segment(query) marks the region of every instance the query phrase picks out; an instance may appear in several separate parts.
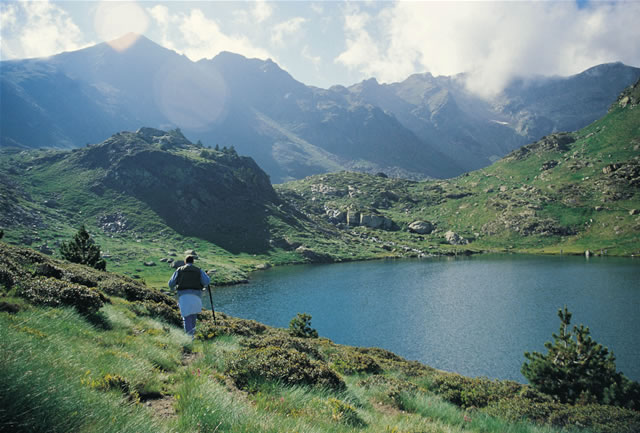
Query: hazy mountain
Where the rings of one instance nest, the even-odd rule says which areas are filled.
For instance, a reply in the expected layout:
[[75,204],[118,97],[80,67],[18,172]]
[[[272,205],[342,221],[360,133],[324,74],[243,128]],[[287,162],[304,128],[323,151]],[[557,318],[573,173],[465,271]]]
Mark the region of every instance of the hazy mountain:
[[162,129],[180,128],[190,139],[203,141],[207,145],[234,146],[239,152],[252,156],[275,182],[344,169],[384,173],[406,177],[448,177],[483,166],[528,142],[550,132],[584,126],[605,112],[607,106],[623,88],[640,76],[640,70],[619,64],[600,66],[570,78],[546,78],[514,82],[500,98],[490,103],[466,92],[461,77],[433,77],[428,74],[413,75],[401,83],[385,85],[369,80],[348,88],[336,86],[326,90],[304,85],[270,60],[264,61],[224,52],[212,59],[194,62],[145,38],[130,34],[116,41],[46,58],[1,62],[1,116],[0,145],[29,148],[46,147],[77,147],[102,141],[117,130],[137,130],[142,124]]
[[401,123],[423,140],[434,144],[442,152],[467,170],[484,167],[510,151],[553,132],[576,130],[596,120],[605,114],[609,105],[625,87],[635,82],[640,76],[640,69],[627,66],[621,63],[613,63],[596,66],[576,75],[568,77],[541,77],[515,80],[503,93],[491,101],[484,100],[467,91],[464,84],[464,75],[452,77],[434,77],[430,74],[416,74],[399,83],[381,85],[374,79],[367,80],[349,88],[354,100],[375,105],[395,115]]

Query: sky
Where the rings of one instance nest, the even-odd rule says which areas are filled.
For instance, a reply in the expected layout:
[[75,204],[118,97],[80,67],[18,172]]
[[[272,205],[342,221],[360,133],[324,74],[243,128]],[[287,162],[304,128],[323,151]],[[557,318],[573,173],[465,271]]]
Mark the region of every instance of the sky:
[[482,96],[495,96],[515,77],[542,75],[573,75],[597,64],[616,61],[640,67],[640,1],[596,1],[592,0],[532,1],[176,1],[0,1],[0,60],[51,56],[112,40],[130,32],[138,33],[195,61],[213,57],[221,51],[230,51],[252,58],[271,59],[302,83],[325,88],[338,84],[350,85],[372,77],[383,83],[402,81],[412,74],[429,72],[436,76],[465,73],[465,83],[470,90]]

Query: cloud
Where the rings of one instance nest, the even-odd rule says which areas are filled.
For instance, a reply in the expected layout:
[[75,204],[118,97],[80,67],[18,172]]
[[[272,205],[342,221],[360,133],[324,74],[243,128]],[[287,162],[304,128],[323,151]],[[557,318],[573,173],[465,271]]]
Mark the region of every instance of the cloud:
[[307,20],[302,17],[295,17],[283,22],[278,24],[273,28],[271,38],[272,43],[278,45],[283,45],[283,39],[285,37],[299,32],[302,26]]
[[215,20],[207,18],[200,9],[192,9],[187,13],[173,14],[164,6],[156,6],[147,10],[161,30],[163,45],[185,55],[194,61],[206,58],[211,58],[223,51],[229,51],[249,57],[266,58],[273,57],[264,49],[254,45],[246,36],[230,35],[225,34]]
[[302,50],[301,53],[302,57],[310,61],[313,65],[316,71],[318,71],[319,67],[322,62],[322,58],[319,56],[313,56],[308,45],[305,45]]
[[265,0],[256,0],[254,7],[251,12],[252,15],[257,22],[261,23],[269,18],[273,14],[273,9],[269,3]]
[[1,41],[0,48],[0,57],[5,58],[21,58],[44,57],[62,52],[80,49],[89,45],[78,27],[64,10],[54,4],[47,1],[23,1],[15,3],[1,3],[0,8]]
[[451,75],[467,72],[466,84],[470,90],[487,97],[497,94],[515,77],[539,74],[548,75],[568,75],[576,73],[596,64],[618,60],[630,64],[640,65],[640,27],[636,24],[640,16],[640,2],[603,3],[595,2],[579,9],[575,2],[398,2],[371,16],[353,7],[344,11],[344,27],[347,47],[334,60],[354,71],[361,72],[362,78],[373,76],[384,82],[404,80],[411,73],[428,71],[436,75]]

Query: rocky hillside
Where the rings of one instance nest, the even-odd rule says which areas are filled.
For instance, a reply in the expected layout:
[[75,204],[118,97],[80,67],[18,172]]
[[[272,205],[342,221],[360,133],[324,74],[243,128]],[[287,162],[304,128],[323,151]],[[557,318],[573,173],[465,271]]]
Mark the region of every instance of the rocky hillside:
[[452,251],[511,250],[536,252],[638,255],[640,250],[640,111],[638,107],[638,84],[622,93],[607,115],[582,130],[571,133],[555,133],[519,149],[489,167],[448,180],[418,182],[350,173],[317,176],[279,186],[277,191],[307,213],[345,230],[359,233],[372,244],[397,254],[424,254],[445,248]]

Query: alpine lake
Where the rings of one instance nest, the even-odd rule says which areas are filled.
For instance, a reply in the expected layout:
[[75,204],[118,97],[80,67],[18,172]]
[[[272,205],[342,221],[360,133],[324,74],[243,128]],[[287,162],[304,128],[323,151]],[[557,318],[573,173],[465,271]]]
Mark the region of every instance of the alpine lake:
[[[215,309],[232,315],[255,320],[273,326],[286,328],[297,313],[309,313],[312,317],[311,325],[320,335],[340,344],[384,348],[411,360],[417,360],[435,368],[473,377],[482,376],[526,382],[520,371],[525,351],[547,353],[543,343],[552,340],[552,333],[557,332],[560,324],[556,311],[566,305],[573,314],[572,325],[584,324],[590,328],[593,339],[615,353],[617,369],[633,380],[640,381],[640,258],[508,255],[477,255],[479,256],[390,260],[319,265],[288,266],[253,273],[249,284],[212,288]],[[208,295],[204,295],[205,307],[210,309]]]

